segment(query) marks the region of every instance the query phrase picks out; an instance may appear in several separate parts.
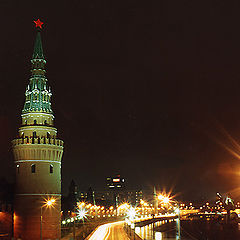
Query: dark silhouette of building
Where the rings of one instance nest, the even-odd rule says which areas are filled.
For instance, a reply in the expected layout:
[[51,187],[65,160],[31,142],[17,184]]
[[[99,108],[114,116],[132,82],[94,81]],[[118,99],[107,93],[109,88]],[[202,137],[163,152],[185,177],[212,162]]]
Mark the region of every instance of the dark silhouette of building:
[[13,201],[14,185],[10,183],[4,178],[0,178],[0,237],[1,235],[0,239],[3,239],[8,240],[12,239],[13,231],[13,209],[12,207]]
[[92,189],[91,187],[90,187],[87,192],[87,202],[95,205],[96,204],[95,199],[95,193]]

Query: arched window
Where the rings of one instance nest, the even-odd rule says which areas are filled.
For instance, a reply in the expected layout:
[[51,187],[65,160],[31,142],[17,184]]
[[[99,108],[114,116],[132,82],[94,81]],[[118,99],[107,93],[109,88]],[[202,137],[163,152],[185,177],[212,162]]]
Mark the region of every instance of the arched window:
[[36,172],[36,166],[37,165],[33,164],[31,166],[31,172],[34,173]]
[[34,123],[35,126],[37,124],[37,120],[35,118]]
[[47,120],[44,120],[44,125],[47,125]]
[[53,173],[53,165],[50,165],[50,173]]
[[37,137],[36,132],[35,130],[33,133],[33,137],[36,138]]

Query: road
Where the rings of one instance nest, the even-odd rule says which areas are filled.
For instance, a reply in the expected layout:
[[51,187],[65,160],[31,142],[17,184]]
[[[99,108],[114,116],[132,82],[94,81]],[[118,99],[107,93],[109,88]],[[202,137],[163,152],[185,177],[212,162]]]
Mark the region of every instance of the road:
[[130,240],[123,228],[123,221],[120,222],[110,223],[99,226],[90,237],[89,237],[85,240]]

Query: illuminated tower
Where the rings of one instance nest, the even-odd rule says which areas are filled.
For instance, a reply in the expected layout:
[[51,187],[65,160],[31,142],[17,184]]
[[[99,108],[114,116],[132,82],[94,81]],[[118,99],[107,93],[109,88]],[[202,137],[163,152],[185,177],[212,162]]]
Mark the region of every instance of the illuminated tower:
[[[14,208],[14,238],[37,240],[42,236],[42,239],[60,239],[61,235],[61,160],[63,152],[63,141],[57,138],[57,130],[53,124],[54,116],[51,107],[51,91],[47,84],[47,80],[45,76],[45,67],[46,61],[44,57],[41,39],[40,30],[42,24],[40,20],[36,21],[37,32],[33,55],[31,61],[32,65],[31,76],[25,94],[25,103],[22,112],[22,121],[18,137],[12,141],[16,170],[16,184]],[[49,207],[45,204],[46,200],[51,198],[55,199],[53,206]]]

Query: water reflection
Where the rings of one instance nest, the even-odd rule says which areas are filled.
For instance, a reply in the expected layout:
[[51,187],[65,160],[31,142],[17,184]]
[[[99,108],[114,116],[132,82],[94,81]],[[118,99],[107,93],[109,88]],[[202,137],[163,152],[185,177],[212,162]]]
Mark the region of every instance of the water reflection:
[[160,232],[155,232],[155,240],[162,240],[163,238],[162,237],[162,233]]
[[[176,240],[180,239],[180,222],[177,218],[176,221],[174,220],[167,221],[167,220],[157,222],[147,225],[143,227],[137,227],[135,228],[135,232],[144,240],[167,240],[165,239],[172,240]],[[167,223],[171,225],[168,231],[160,231],[160,229],[159,227]]]

